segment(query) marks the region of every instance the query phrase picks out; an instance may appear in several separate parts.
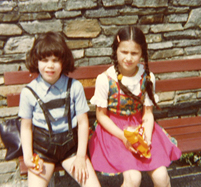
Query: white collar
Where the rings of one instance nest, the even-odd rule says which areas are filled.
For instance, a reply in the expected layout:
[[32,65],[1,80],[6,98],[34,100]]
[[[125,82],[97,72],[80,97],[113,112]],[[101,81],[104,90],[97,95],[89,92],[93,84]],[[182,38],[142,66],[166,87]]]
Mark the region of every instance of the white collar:
[[[143,64],[139,64],[137,65],[139,69],[138,70],[137,74],[131,77],[123,76],[122,79],[122,83],[125,85],[134,85],[138,84],[141,79],[141,77],[144,72],[144,66]],[[117,82],[117,77],[116,72],[114,66],[111,66],[111,67],[107,69],[107,74],[113,79]]]

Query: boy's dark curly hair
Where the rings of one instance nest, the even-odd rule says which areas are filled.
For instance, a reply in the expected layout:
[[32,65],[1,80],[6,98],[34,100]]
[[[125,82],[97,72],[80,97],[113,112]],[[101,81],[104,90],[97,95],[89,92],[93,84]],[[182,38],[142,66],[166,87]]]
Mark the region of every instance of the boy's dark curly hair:
[[28,70],[33,73],[34,72],[39,73],[38,66],[38,61],[44,59],[42,58],[48,57],[53,55],[61,60],[62,66],[62,73],[67,74],[75,70],[74,63],[74,59],[71,51],[67,45],[65,39],[65,35],[61,32],[54,32],[48,31],[50,32],[44,33],[39,35],[34,42],[32,49],[27,53],[26,58],[26,62],[25,64]]

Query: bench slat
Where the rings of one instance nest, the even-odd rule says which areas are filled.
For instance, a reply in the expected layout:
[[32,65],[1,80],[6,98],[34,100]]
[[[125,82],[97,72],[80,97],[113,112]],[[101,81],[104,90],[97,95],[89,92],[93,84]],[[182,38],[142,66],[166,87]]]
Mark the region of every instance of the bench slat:
[[[185,59],[181,60],[161,61],[151,62],[149,63],[150,69],[153,73],[163,73],[172,72],[187,71],[200,70],[201,64],[201,59]],[[73,73],[69,73],[69,76],[79,80],[80,79],[87,79],[96,78],[98,74],[102,73],[103,72],[108,68],[112,65],[111,64],[108,64],[99,66],[98,65],[94,66],[78,67],[77,68]],[[25,84],[30,82],[32,80],[37,77],[37,73],[29,73],[29,71],[15,71],[13,72],[6,72],[4,73],[5,85]]]
[[174,119],[165,119],[156,121],[159,123],[157,124],[160,124],[163,128],[167,129],[177,127],[182,127],[190,125],[188,124],[195,125],[201,124],[201,116],[197,116],[195,117],[189,117]]
[[182,135],[189,134],[197,132],[201,132],[201,124],[195,125],[197,126],[192,126],[190,123],[189,126],[183,127],[179,127],[175,126],[175,127],[170,129],[166,129],[166,131],[170,134],[172,135],[170,136]]
[[92,79],[97,77],[97,75],[103,72],[112,65],[110,64],[106,64],[108,65],[104,65],[98,66],[99,65],[93,66],[80,67],[76,68],[76,69],[73,73],[69,73],[69,77],[72,77],[79,80],[80,79]]
[[[180,78],[176,79],[162,80],[156,81],[156,92],[174,91],[179,90],[197,89],[201,88],[201,77],[189,77],[187,78]],[[8,107],[18,106],[19,104],[19,93],[15,93],[17,94],[9,94],[7,95],[7,99]],[[95,88],[92,86],[90,87],[84,87],[86,97],[88,100],[93,96]]]
[[185,78],[181,78],[173,79],[162,80],[156,81],[156,92],[164,92],[171,91],[186,90],[197,89],[201,88],[201,77],[189,77]]
[[200,151],[201,134],[201,132],[197,132],[195,133],[183,135],[180,135],[174,136],[178,142],[178,146],[181,150],[183,152],[193,152]]
[[195,139],[193,140],[187,140],[183,142],[184,141],[178,141],[178,146],[183,153],[190,152],[195,152],[200,151],[200,145],[197,143],[201,141],[201,139]]
[[84,87],[85,95],[87,100],[90,100],[94,94],[95,88],[96,87],[86,87],[85,89]]
[[167,73],[174,72],[189,71],[200,70],[201,68],[201,59],[180,59],[180,60],[162,61],[150,62],[149,64],[150,70],[154,73]]
[[5,85],[11,85],[22,84],[26,84],[30,82],[39,75],[35,73],[31,73],[28,71],[16,71],[14,72],[5,72],[4,75]]
[[15,94],[8,94],[7,97],[7,105],[8,107],[12,107],[19,106],[20,94],[21,93],[17,93]]
[[[11,85],[22,84],[26,84],[30,82],[30,81],[34,79],[39,75],[36,73],[31,73],[28,71],[16,71],[12,72],[6,72],[4,73],[5,85]],[[69,77],[72,77],[79,80],[82,79],[89,79],[96,78],[98,74],[102,73],[103,72],[109,67],[111,66],[111,64],[109,65],[103,65],[96,67],[98,66],[96,66],[78,67],[73,73],[69,73]]]
[[[19,106],[20,94],[21,93],[17,93],[15,94],[8,94],[7,97],[7,106],[10,107],[14,107]],[[84,89],[87,101],[88,100],[90,100],[94,94],[94,92],[95,88],[93,87],[88,87],[84,88]]]
[[174,119],[169,119],[159,120],[157,121],[159,125],[160,125],[172,136],[178,141],[178,146],[181,150],[183,152],[189,152],[198,151],[200,150],[200,146],[198,142],[201,141],[201,116],[198,116],[194,117],[190,117]]

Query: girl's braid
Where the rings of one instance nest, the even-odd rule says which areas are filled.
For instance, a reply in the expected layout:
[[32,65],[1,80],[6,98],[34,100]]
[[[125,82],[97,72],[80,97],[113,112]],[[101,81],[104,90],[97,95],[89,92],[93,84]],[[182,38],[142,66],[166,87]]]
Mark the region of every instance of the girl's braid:
[[[135,100],[140,101],[138,102],[142,103],[141,99],[137,96],[132,93],[127,87],[123,85],[120,79],[118,79],[118,82],[121,90],[127,95],[131,97]],[[114,63],[114,67],[117,74],[117,76],[117,78],[119,74],[120,76],[120,73],[118,67],[118,63]]]
[[146,90],[150,99],[151,99],[154,105],[158,108],[159,108],[155,101],[154,95],[153,92],[153,84],[151,80],[149,68],[148,61],[148,57],[147,50],[144,50],[144,55],[145,67],[145,71],[147,75],[146,78]]

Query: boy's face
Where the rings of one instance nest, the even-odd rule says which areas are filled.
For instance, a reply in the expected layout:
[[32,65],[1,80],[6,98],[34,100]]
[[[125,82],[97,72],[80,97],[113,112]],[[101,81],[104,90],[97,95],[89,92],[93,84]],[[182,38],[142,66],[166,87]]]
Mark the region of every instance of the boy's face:
[[40,73],[44,80],[50,84],[55,84],[58,80],[60,77],[62,70],[62,64],[60,60],[58,59],[60,58],[58,58],[53,55],[52,56],[46,57],[38,61],[38,68]]
[[131,40],[127,41],[121,41],[117,49],[117,58],[119,66],[119,69],[122,75],[123,74],[125,76],[133,76],[136,71],[137,64],[139,63],[142,56],[142,50],[140,45],[135,42]]

